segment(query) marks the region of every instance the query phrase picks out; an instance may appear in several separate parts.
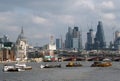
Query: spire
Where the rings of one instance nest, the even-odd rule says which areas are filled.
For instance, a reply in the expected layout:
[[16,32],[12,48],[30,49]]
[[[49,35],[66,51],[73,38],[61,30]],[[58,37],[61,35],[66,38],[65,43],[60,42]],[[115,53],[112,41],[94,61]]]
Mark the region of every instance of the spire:
[[24,32],[23,27],[22,25],[21,30],[16,42],[17,43],[19,44],[19,40],[20,42],[21,40],[26,42],[27,41],[25,35],[24,37]]
[[23,27],[23,25],[21,29],[21,34],[24,34]]
[[21,28],[21,32],[19,36],[20,39],[25,39],[24,34],[23,25]]

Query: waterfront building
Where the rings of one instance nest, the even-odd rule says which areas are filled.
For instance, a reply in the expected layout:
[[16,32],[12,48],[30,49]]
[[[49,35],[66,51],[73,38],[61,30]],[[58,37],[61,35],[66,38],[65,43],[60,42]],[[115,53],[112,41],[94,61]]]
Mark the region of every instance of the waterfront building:
[[3,36],[2,38],[1,36],[0,41],[0,48],[1,50],[4,46]]
[[94,49],[99,50],[97,49],[102,49],[106,48],[105,36],[104,35],[103,25],[101,21],[99,21],[97,26],[97,30],[96,35],[94,41]]
[[4,43],[9,42],[10,42],[9,39],[7,35],[2,35],[4,36],[0,38],[0,49],[4,47]]
[[56,49],[56,44],[55,44],[53,36],[50,36],[50,43],[44,46],[43,49],[44,61],[54,61],[55,59],[54,60],[55,56],[54,52]]
[[94,42],[94,38],[93,29],[90,29],[88,33],[87,34],[87,39],[86,46],[86,50],[92,50],[93,48]]
[[73,30],[70,26],[68,29],[68,31],[66,35],[65,46],[66,49],[70,49],[77,50],[77,51],[82,49],[82,36],[80,32],[78,27],[74,27]]
[[22,27],[21,32],[18,37],[16,43],[16,60],[24,61],[27,60],[27,49],[28,45],[26,37],[25,39],[23,28]]
[[14,43],[9,41],[9,39],[7,35],[4,35],[4,36],[0,38],[0,61],[11,61],[15,60],[15,54],[14,47]]
[[3,61],[14,61],[15,60],[15,56],[14,43],[12,42],[7,42],[5,43],[4,44],[4,48],[2,48],[3,57]]
[[48,50],[56,50],[56,44],[55,44],[53,36],[50,36],[50,42],[48,46]]

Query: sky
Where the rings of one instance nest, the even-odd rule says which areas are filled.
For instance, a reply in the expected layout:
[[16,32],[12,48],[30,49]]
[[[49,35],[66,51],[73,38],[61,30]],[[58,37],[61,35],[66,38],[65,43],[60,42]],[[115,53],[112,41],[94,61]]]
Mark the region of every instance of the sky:
[[68,27],[71,27],[78,26],[80,31],[82,32],[82,37],[83,45],[86,41],[87,34],[86,36],[86,34],[89,30],[89,28],[93,28],[94,32],[96,32],[97,28],[98,21],[102,21],[103,23],[103,27],[105,34],[106,41],[108,42],[112,40],[113,40],[113,34],[116,30],[120,31],[120,6],[119,7],[120,0],[0,0],[0,36],[7,35],[8,35],[9,39],[14,42],[16,41],[19,34],[20,34],[21,28],[22,26],[24,29],[24,34],[28,41],[30,45],[37,45],[41,46],[46,44],[50,42],[49,41],[51,35],[54,36],[54,39],[62,37],[65,39],[65,35],[68,29]]

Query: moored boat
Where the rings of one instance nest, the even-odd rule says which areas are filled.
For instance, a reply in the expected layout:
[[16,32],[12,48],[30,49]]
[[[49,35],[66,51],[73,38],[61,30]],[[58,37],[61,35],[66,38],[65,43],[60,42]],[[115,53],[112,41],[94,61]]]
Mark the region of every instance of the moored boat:
[[14,67],[15,66],[9,65],[4,65],[3,68],[4,73],[5,72],[9,71],[7,72],[12,71],[15,72],[13,71],[17,71],[19,70]]
[[112,63],[110,62],[104,62],[106,61],[98,62],[97,61],[95,62],[90,66],[93,67],[107,67],[112,66]]
[[13,65],[4,65],[3,67],[3,71],[6,72],[15,72],[24,71],[20,68],[17,68]]
[[79,63],[70,62],[65,66],[68,67],[81,67],[83,65]]
[[24,63],[19,63],[15,64],[16,69],[17,68],[20,68],[24,70],[31,70],[33,68],[30,66],[28,66]]
[[40,68],[61,68],[61,64],[55,65],[50,65],[46,64],[44,65],[40,65]]

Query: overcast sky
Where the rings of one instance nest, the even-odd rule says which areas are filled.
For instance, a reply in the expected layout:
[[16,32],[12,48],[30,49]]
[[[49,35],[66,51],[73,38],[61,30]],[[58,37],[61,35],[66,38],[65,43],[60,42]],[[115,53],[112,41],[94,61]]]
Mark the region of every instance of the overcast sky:
[[86,34],[88,31],[88,29],[92,27],[94,30],[95,31],[96,31],[97,25],[99,20],[103,22],[104,30],[107,43],[113,39],[113,31],[118,30],[120,30],[120,5],[119,7],[120,0],[0,0],[0,36],[5,35],[3,34],[8,35],[11,41],[16,41],[17,38],[20,33],[21,28],[23,25],[25,35],[28,40],[29,43],[33,45],[43,45],[49,42],[49,38],[51,34],[52,36],[53,34],[54,38],[58,38],[62,35],[63,39],[64,38],[68,28],[69,25],[71,27],[78,26],[81,31],[82,31],[83,40],[85,43],[86,39]]

